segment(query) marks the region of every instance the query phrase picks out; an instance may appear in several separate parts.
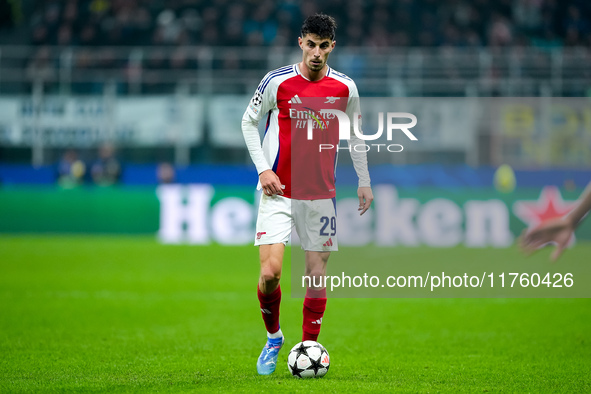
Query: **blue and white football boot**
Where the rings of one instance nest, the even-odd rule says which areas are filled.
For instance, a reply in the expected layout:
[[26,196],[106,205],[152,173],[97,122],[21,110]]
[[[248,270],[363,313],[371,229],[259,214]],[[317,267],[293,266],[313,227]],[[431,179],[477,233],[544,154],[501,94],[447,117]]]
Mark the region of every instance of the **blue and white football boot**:
[[270,375],[275,371],[279,352],[284,343],[284,338],[283,336],[279,338],[267,338],[267,341],[258,359],[257,364],[257,372],[261,375]]

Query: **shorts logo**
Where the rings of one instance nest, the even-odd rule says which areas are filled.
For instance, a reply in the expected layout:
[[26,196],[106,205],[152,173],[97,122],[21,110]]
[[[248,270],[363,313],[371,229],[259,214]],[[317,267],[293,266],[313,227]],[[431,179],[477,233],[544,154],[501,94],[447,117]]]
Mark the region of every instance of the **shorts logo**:
[[333,246],[333,243],[331,238],[329,238],[329,240],[322,245],[325,247]]
[[259,240],[261,239],[262,235],[264,235],[267,233],[265,232],[258,232],[256,235],[256,239]]

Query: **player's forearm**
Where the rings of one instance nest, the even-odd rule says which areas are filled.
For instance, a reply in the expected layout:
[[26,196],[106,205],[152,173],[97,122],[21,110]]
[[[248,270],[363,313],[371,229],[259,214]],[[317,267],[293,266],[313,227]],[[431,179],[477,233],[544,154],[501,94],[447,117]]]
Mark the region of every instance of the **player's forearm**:
[[346,112],[351,122],[349,145],[351,157],[356,173],[359,179],[358,186],[361,187],[371,187],[371,182],[368,169],[367,156],[365,149],[356,150],[355,147],[360,146],[365,144],[365,142],[359,138],[355,132],[356,127],[362,135],[360,116],[361,112],[360,107],[360,100],[356,86],[353,84],[348,103]]
[[266,159],[261,145],[260,138],[257,126],[258,125],[246,116],[242,119],[242,132],[251,158],[257,170],[257,173],[260,174],[264,171],[271,169],[271,168]]
[[371,187],[371,182],[370,177],[368,169],[367,156],[366,152],[362,149],[359,151],[355,150],[355,146],[364,144],[365,143],[352,132],[351,137],[349,141],[350,151],[352,161],[359,180],[358,187]]
[[577,227],[580,222],[591,209],[591,183],[589,183],[579,199],[577,205],[567,216],[573,227]]

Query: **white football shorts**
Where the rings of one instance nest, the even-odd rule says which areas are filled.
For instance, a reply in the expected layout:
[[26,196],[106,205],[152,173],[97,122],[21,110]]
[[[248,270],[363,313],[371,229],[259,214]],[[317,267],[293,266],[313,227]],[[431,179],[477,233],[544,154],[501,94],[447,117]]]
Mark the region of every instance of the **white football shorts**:
[[255,246],[280,243],[287,244],[294,226],[300,239],[302,249],[309,251],[337,251],[338,247],[336,231],[336,211],[334,199],[303,200],[292,199],[278,195],[268,196],[262,193],[259,206],[256,227]]

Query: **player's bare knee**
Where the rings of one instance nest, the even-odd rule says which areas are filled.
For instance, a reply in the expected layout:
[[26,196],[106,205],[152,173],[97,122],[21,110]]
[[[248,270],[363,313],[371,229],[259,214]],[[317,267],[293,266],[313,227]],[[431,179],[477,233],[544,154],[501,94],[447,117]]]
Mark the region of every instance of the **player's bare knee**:
[[319,268],[306,269],[306,276],[310,276],[308,277],[313,278],[317,281],[324,280],[324,278],[326,274],[326,270],[323,269],[319,267]]
[[267,265],[262,267],[261,268],[261,273],[260,275],[263,282],[271,284],[279,282],[279,281],[281,277],[281,267],[276,265]]

